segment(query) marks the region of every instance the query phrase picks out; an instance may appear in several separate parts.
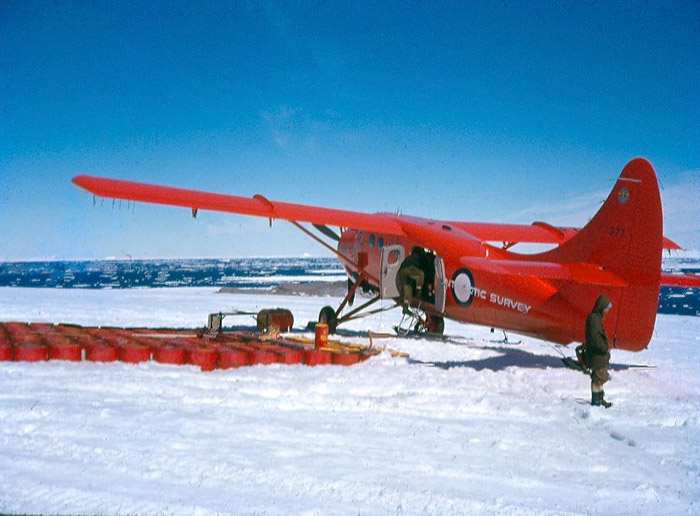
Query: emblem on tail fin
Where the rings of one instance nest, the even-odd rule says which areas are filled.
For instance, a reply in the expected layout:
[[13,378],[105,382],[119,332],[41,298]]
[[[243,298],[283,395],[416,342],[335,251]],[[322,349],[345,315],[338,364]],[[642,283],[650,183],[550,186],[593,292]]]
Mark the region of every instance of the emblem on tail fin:
[[618,192],[618,200],[620,204],[624,204],[628,201],[630,196],[629,191],[627,188],[623,187]]

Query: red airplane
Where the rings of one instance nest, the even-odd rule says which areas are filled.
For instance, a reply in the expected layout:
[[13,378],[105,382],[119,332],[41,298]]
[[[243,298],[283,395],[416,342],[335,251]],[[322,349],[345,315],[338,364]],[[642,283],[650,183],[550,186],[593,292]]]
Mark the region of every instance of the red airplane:
[[[585,319],[599,294],[606,294],[613,306],[603,322],[615,348],[633,351],[646,349],[654,328],[660,285],[700,287],[700,276],[661,274],[662,249],[681,249],[662,235],[662,210],[655,172],[648,161],[638,158],[627,163],[608,198],[590,222],[582,229],[556,227],[540,221],[528,226],[431,220],[412,216],[382,213],[370,214],[268,200],[260,194],[249,198],[81,175],[73,178],[73,183],[97,196],[191,208],[194,217],[199,210],[213,210],[267,218],[287,220],[336,254],[350,276],[348,293],[338,309],[324,306],[318,318],[334,328],[338,324],[354,318],[382,298],[402,302],[401,264],[415,247],[421,256],[426,281],[419,297],[411,297],[409,303],[419,320],[418,329],[442,334],[445,318],[509,331],[563,344],[583,341]],[[554,249],[538,254],[519,254],[508,250],[517,243],[559,244]],[[374,293],[374,298],[341,316],[347,304],[352,303],[357,287]],[[337,249],[299,223],[310,223],[326,238],[337,242]],[[340,236],[327,226],[340,227]],[[411,285],[414,296],[419,290]]]

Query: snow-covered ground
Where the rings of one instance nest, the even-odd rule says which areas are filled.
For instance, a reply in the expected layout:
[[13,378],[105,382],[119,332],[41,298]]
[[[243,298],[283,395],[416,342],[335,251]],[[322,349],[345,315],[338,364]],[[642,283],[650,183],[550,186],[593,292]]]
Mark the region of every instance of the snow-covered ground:
[[[193,367],[58,362],[32,363],[0,362],[0,513],[83,514],[306,514],[310,515],[403,514],[699,514],[700,504],[700,317],[660,316],[649,350],[639,353],[613,352],[612,379],[605,392],[615,406],[608,410],[589,406],[589,378],[563,367],[556,346],[524,337],[519,345],[491,343],[489,330],[447,322],[446,333],[458,337],[451,343],[399,338],[380,341],[410,353],[411,359],[391,358],[387,353],[352,367],[260,366],[204,373]],[[0,319],[110,325],[203,326],[209,312],[232,309],[253,310],[276,306],[292,308],[299,329],[316,316],[321,305],[338,303],[336,299],[217,294],[209,288],[102,290],[0,288]],[[363,330],[389,331],[401,315],[395,310],[353,323],[348,341],[364,342]]]

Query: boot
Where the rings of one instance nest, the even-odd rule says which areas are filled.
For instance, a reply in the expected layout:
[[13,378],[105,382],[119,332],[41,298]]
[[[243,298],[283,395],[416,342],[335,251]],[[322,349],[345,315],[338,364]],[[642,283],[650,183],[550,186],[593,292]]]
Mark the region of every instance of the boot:
[[599,394],[599,405],[604,406],[606,409],[611,407],[613,405],[612,403],[605,400],[604,397],[604,391],[601,391]]
[[604,391],[597,392],[592,392],[592,398],[591,405],[596,406],[602,406],[608,408],[612,406],[612,403],[608,402],[604,399]]

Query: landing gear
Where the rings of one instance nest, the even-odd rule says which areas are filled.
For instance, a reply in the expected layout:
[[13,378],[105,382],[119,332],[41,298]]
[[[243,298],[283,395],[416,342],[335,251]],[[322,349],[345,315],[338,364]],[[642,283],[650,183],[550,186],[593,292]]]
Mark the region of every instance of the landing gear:
[[330,306],[325,306],[319,311],[318,323],[324,323],[328,325],[329,333],[335,333],[338,323],[338,319],[335,310]]
[[[353,288],[354,284],[352,280],[348,278],[347,282],[349,295],[348,301],[348,305],[351,306],[354,304],[354,299],[355,297]],[[349,292],[353,291],[352,292],[352,293]]]
[[369,289],[369,285],[365,280],[364,272],[361,272],[354,281],[349,284],[348,292],[337,310],[330,306],[324,306],[319,313],[319,317],[318,321],[328,324],[329,328],[329,333],[335,333],[338,325],[345,322],[362,317],[390,309],[385,307],[367,311],[366,309],[377,302],[381,299],[379,294],[354,309],[341,316],[343,309],[354,301],[355,293],[358,287],[365,289],[365,285]]
[[[346,256],[341,249],[342,245],[339,245],[337,250],[323,240],[295,221],[289,221],[296,227],[335,254],[346,264],[346,269],[355,271],[352,278],[348,282],[348,290],[347,294],[337,309],[330,306],[324,306],[319,313],[319,321],[328,324],[330,333],[334,333],[339,325],[348,321],[390,309],[386,307],[370,310],[368,308],[382,299],[381,292],[352,310],[343,315],[343,311],[346,306],[352,306],[355,300],[355,294],[358,287],[365,293],[378,291],[376,285],[380,284],[380,280],[365,270],[369,263],[367,251],[360,246],[356,258]],[[326,237],[340,243],[341,237],[324,225],[314,224],[315,228]],[[314,322],[309,322],[308,328],[312,329]]]
[[442,334],[444,333],[444,318],[440,316],[432,315],[428,314],[426,317],[426,331],[431,333]]
[[[503,332],[504,338],[499,340],[490,340],[490,342],[500,344],[513,345],[517,345],[521,343],[521,341],[520,340],[514,341],[510,341],[507,334],[504,330],[500,330]],[[491,328],[491,333],[495,332],[495,328]]]
[[399,334],[404,336],[412,332],[416,334],[425,333],[440,335],[444,334],[444,317],[435,314],[427,313],[419,306],[405,309],[404,314],[400,323],[395,329]]

